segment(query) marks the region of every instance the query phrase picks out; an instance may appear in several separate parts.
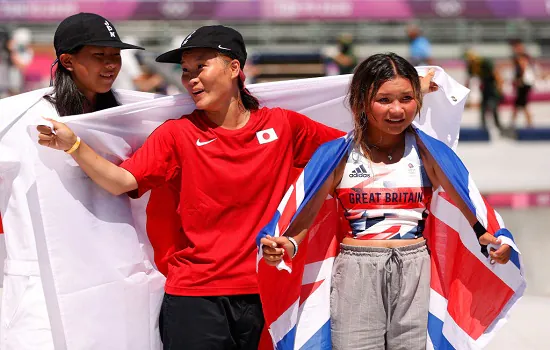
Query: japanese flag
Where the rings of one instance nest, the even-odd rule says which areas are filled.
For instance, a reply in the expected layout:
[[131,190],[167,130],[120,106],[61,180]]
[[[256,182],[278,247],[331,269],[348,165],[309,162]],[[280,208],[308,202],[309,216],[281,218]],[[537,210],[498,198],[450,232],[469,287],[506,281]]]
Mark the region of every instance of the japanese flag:
[[258,140],[260,144],[263,144],[272,142],[278,139],[278,137],[274,129],[272,128],[268,128],[270,129],[262,130],[256,133],[257,137]]

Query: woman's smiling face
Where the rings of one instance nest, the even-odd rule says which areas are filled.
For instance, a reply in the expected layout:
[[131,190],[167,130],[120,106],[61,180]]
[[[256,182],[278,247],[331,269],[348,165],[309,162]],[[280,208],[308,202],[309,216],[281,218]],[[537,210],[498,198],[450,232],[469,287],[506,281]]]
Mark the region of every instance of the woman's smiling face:
[[109,91],[120,71],[122,63],[119,48],[106,47],[87,45],[74,54],[63,54],[60,58],[61,63],[69,70],[75,83],[79,89],[88,99],[98,93],[104,93]]
[[185,51],[182,56],[181,66],[182,70],[182,83],[195,102],[197,109],[207,111],[213,111],[219,109],[219,105],[230,99],[232,95],[235,83],[234,80],[239,71],[239,66],[233,67],[239,62],[222,55],[214,49],[198,48]]
[[372,100],[369,110],[365,110],[368,120],[368,128],[372,127],[378,129],[382,134],[398,135],[407,129],[412,123],[416,115],[418,106],[414,97],[414,93],[412,85],[410,81],[400,76],[394,78],[383,83]]

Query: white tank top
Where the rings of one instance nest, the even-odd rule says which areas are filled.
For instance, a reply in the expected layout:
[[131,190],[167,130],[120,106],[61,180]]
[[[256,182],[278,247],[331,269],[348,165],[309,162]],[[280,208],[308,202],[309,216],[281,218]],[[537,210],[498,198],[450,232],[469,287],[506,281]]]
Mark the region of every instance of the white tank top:
[[346,236],[361,239],[414,239],[422,236],[424,225],[432,195],[432,186],[420,158],[414,134],[410,133],[406,134],[404,157],[400,161],[394,164],[373,163],[367,159],[359,148],[352,149],[349,154],[342,179],[335,191],[338,199],[344,210],[344,214],[350,226]]

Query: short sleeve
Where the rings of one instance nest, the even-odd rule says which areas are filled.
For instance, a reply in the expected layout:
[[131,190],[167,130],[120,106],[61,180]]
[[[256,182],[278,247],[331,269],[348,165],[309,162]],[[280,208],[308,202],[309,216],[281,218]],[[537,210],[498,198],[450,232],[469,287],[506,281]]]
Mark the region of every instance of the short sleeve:
[[168,121],[157,128],[147,139],[144,143],[130,158],[123,162],[120,166],[130,172],[135,178],[138,184],[138,192],[137,197],[139,197],[151,189],[158,187],[178,176],[181,168],[174,135],[175,130],[174,125],[175,121]]
[[325,125],[315,121],[302,114],[292,111],[287,110],[286,112],[289,123],[292,130],[294,159],[294,166],[300,168],[305,166],[319,146],[324,143],[345,135],[345,132]]

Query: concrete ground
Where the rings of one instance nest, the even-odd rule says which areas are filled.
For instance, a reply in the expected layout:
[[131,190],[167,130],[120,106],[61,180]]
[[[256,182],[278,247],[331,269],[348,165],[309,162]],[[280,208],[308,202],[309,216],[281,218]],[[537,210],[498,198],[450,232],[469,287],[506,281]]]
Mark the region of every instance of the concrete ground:
[[550,234],[547,234],[545,228],[550,226],[550,208],[533,208],[521,210],[505,209],[498,210],[502,216],[507,226],[514,234],[518,246],[521,251],[527,283],[527,288],[524,296],[511,311],[509,322],[500,329],[496,336],[486,349],[493,350],[538,350],[549,349],[548,340],[549,330],[548,315],[550,315],[550,270],[546,268],[550,263],[550,254],[546,251],[550,246]]
[[[522,255],[528,287],[524,296],[511,311],[510,318],[486,349],[493,350],[538,350],[549,349],[548,340],[550,329],[548,318],[550,314],[550,268],[550,254],[545,250],[550,248],[550,235],[546,231],[550,224],[550,208],[529,208],[523,209],[497,208],[507,226],[513,233]],[[467,166],[481,191],[486,193],[497,192],[550,191],[550,142],[519,142],[502,137],[493,128],[491,132],[492,142],[471,142],[459,144],[458,152]],[[535,126],[550,127],[550,103],[533,103],[532,108]],[[463,125],[470,127],[479,127],[479,112],[476,108],[466,110],[463,116]],[[501,107],[501,120],[504,125],[508,125],[512,111],[510,107]],[[518,126],[523,126],[523,119],[519,118]]]

